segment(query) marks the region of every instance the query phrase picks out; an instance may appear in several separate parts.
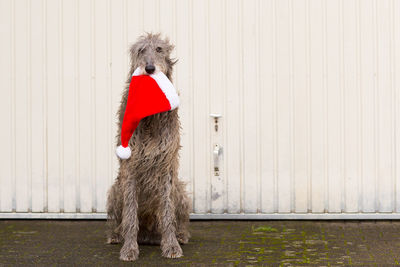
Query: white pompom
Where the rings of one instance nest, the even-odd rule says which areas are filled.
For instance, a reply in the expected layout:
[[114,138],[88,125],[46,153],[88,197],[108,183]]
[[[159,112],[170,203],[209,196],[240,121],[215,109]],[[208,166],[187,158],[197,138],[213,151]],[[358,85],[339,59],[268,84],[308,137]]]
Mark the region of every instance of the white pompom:
[[121,145],[117,147],[116,152],[117,156],[122,159],[126,159],[130,158],[131,154],[131,150],[129,146],[128,147],[124,147]]

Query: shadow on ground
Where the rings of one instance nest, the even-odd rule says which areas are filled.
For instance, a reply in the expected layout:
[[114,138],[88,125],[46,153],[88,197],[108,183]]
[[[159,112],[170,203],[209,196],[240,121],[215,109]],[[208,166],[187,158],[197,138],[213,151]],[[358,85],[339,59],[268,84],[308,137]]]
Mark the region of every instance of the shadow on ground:
[[[160,250],[158,246],[140,246],[140,259],[133,264],[137,266],[194,265],[206,266],[213,265],[235,266],[264,265],[299,266],[376,265],[394,265],[400,262],[400,241],[399,236],[400,222],[329,222],[307,221],[191,221],[191,228],[192,237],[188,245],[183,245],[184,257],[179,259],[165,259],[160,256]],[[102,265],[106,266],[129,265],[118,260],[120,245],[106,245],[105,240],[105,221],[53,221],[31,220],[0,220],[0,265],[31,265],[35,264],[44,265]]]

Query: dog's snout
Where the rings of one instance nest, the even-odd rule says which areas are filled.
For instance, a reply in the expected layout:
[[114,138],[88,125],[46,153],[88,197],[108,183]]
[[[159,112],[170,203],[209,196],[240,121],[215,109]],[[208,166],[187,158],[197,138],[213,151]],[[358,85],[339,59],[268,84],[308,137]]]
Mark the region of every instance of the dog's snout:
[[155,66],[151,64],[147,64],[149,65],[146,65],[145,70],[148,74],[153,74],[155,70]]

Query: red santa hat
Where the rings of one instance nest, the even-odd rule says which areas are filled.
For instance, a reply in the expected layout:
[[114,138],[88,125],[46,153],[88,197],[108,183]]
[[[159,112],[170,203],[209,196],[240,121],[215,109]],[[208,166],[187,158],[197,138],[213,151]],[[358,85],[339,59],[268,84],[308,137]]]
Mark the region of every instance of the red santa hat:
[[141,75],[143,69],[139,68],[133,73],[129,89],[128,97],[121,130],[121,145],[117,147],[116,152],[117,156],[122,159],[128,159],[131,155],[131,151],[129,147],[129,141],[142,118],[159,113],[173,110],[179,106],[179,98],[173,85],[166,75],[160,71],[150,75]]

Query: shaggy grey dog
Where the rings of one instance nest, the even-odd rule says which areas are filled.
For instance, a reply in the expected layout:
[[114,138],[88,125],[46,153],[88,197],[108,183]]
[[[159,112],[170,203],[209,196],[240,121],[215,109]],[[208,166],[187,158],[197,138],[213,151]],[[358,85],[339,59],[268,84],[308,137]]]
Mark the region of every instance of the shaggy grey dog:
[[[188,242],[190,235],[188,231],[190,203],[186,193],[184,183],[178,179],[178,172],[180,141],[180,124],[177,109],[157,114],[142,119],[130,140],[129,145],[132,151],[132,156],[126,160],[120,160],[120,167],[118,176],[108,193],[107,208],[109,229],[107,242],[112,244],[124,242],[120,253],[120,259],[126,261],[133,261],[137,259],[139,254],[138,243],[145,244],[161,244],[162,256],[169,258],[177,258],[183,256],[182,250],[179,243],[183,244]],[[167,39],[163,40],[159,34],[147,34],[140,37],[136,43],[130,48],[131,66],[118,113],[119,118],[117,139],[120,146],[120,131],[126,106],[131,76],[136,68],[141,67],[144,73],[151,74],[158,71],[163,71],[170,80],[175,61],[170,56],[173,47]]]

